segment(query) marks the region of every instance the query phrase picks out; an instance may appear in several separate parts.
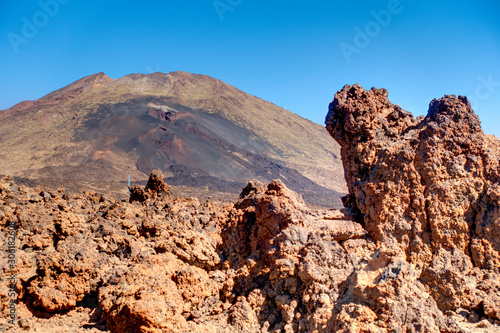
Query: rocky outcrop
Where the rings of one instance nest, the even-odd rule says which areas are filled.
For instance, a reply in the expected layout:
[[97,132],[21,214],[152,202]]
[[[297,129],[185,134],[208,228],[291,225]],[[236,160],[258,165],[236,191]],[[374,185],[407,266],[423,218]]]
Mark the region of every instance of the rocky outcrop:
[[146,185],[145,190],[146,191],[150,192],[153,196],[169,196],[173,193],[172,192],[169,185],[164,182],[164,176],[161,170],[153,170],[150,176]]
[[138,186],[134,186],[129,188],[129,202],[143,202],[150,198],[154,198],[158,196],[163,197],[168,197],[172,195],[171,187],[164,181],[164,176],[161,170],[157,170],[153,170],[144,189]]
[[373,88],[368,92],[358,85],[346,86],[337,93],[326,118],[327,129],[340,146],[349,192],[344,201],[378,246],[391,249],[391,261],[396,258],[417,268],[414,279],[423,285],[442,311],[464,309],[469,313],[483,311],[491,318],[500,319],[497,314],[500,295],[498,287],[500,279],[500,223],[499,204],[500,168],[499,164],[500,148],[498,142],[482,132],[479,120],[466,97],[446,96],[431,102],[427,116],[415,118],[408,112],[389,101],[387,90]]

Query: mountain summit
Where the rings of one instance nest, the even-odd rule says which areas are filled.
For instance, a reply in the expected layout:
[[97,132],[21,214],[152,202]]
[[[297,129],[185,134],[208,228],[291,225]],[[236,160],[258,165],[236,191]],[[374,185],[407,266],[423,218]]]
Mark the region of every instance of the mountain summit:
[[244,183],[252,179],[268,182],[273,179],[280,179],[291,188],[304,195],[307,201],[320,204],[339,203],[337,192],[346,192],[338,147],[323,127],[211,77],[183,72],[159,73],[151,74],[133,74],[117,79],[111,79],[103,73],[90,75],[34,101],[25,101],[0,113],[0,173],[37,180],[38,183],[113,191],[126,191],[124,183],[130,173],[133,181],[145,181],[153,169],[162,169],[170,184],[228,192],[238,193]]

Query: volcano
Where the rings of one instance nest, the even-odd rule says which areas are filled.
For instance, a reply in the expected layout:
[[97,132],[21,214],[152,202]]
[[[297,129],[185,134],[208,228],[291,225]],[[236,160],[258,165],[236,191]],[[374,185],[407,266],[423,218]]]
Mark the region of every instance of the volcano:
[[181,72],[159,73],[151,74],[133,74],[117,79],[112,79],[103,73],[90,75],[34,101],[25,101],[0,112],[0,174],[9,174],[42,186],[93,190],[121,195],[126,193],[126,182],[129,175],[134,183],[145,183],[152,170],[161,169],[170,185],[213,193],[239,193],[246,182],[252,179],[267,182],[279,178],[290,188],[303,195],[306,202],[323,206],[340,207],[340,198],[347,190],[344,178],[339,146],[332,141],[324,127],[209,76]]

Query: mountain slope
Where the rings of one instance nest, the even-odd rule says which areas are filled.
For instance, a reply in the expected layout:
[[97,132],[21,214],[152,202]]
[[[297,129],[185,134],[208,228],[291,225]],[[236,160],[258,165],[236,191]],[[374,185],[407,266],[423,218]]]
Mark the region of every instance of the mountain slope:
[[114,80],[102,73],[91,75],[53,92],[35,101],[25,101],[0,113],[0,172],[53,184],[69,184],[102,190],[125,191],[123,184],[129,174],[137,181],[144,181],[153,168],[160,168],[166,173],[168,183],[237,193],[243,183],[253,178],[263,181],[279,178],[314,203],[338,202],[338,192],[346,192],[338,147],[323,127],[211,77],[181,72],[170,73],[133,74]]

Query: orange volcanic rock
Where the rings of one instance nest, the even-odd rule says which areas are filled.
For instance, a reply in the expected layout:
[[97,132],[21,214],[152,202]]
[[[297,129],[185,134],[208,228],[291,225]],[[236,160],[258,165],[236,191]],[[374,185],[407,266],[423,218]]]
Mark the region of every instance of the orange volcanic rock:
[[482,132],[478,117],[474,113],[466,97],[447,96],[431,101],[428,116],[415,119],[409,112],[389,102],[387,90],[373,88],[368,92],[358,85],[346,85],[335,97],[326,120],[328,132],[339,142],[349,190],[349,194],[344,201],[380,247],[392,248],[392,255],[419,268],[415,280],[422,282],[441,310],[485,311],[489,317],[498,319],[498,302],[500,298],[500,209],[500,169],[499,165],[500,147],[498,142]]
[[[277,180],[265,186],[257,182],[248,183],[236,204],[223,206],[209,202],[201,203],[196,199],[154,196],[150,193],[169,188],[156,173],[148,186],[148,197],[142,202],[116,202],[91,192],[73,198],[60,191],[42,191],[17,187],[10,179],[4,179],[0,192],[0,214],[2,230],[6,230],[6,221],[14,220],[19,228],[17,249],[18,265],[17,286],[19,315],[33,327],[55,332],[64,324],[73,331],[84,331],[83,326],[114,332],[192,332],[324,331],[333,327],[333,307],[342,290],[342,284],[353,271],[352,260],[339,242],[362,240],[365,234],[360,224],[345,219],[339,211],[310,211],[299,196]],[[8,313],[8,290],[0,288],[3,313]],[[54,318],[66,317],[62,324]],[[86,320],[91,323],[80,323],[71,320]]]

